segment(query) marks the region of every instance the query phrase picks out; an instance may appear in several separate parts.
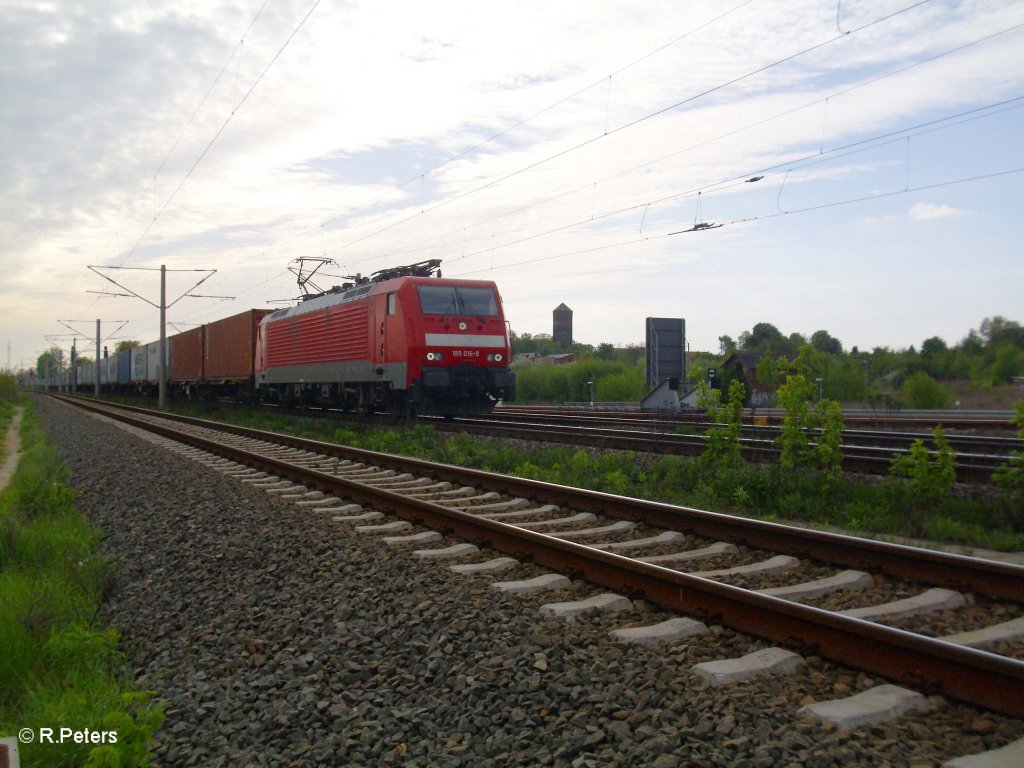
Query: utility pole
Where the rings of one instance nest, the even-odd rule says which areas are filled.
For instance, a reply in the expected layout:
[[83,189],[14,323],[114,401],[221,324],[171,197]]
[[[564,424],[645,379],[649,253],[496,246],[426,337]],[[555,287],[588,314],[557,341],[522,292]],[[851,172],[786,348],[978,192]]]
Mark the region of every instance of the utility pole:
[[103,269],[114,269],[155,271],[155,268],[103,267],[88,265],[89,269],[110,282],[128,292],[127,294],[96,291],[89,292],[125,297],[135,297],[159,309],[160,323],[160,345],[158,370],[159,392],[159,409],[166,409],[168,372],[166,325],[166,310],[185,297],[204,298],[233,299],[233,296],[210,296],[194,294],[190,292],[218,272],[214,269],[172,270],[180,272],[187,271],[208,273],[194,284],[183,294],[169,303],[166,298],[166,275],[167,269],[165,265],[160,265],[160,296],[159,305],[154,303],[99,271]]
[[158,376],[159,384],[159,409],[165,410],[167,402],[167,376],[166,319],[166,266],[161,264],[160,271],[161,275],[160,286],[160,338]]
[[[94,385],[94,393],[97,398],[100,394],[101,374],[101,352],[102,354],[101,320],[97,318],[95,335],[96,355],[94,367],[95,374]],[[72,320],[66,321],[62,320],[56,321],[73,333],[70,337],[73,341],[80,338],[84,341],[92,342],[92,339],[83,332],[73,327],[70,323],[80,322]],[[126,325],[128,321],[108,321],[120,323],[120,325],[115,329],[114,334]],[[75,376],[77,381],[77,368],[75,368]]]
[[94,397],[99,398],[101,389],[100,385],[101,381],[101,332],[100,334],[101,323],[100,319],[96,319],[96,344],[94,390]]

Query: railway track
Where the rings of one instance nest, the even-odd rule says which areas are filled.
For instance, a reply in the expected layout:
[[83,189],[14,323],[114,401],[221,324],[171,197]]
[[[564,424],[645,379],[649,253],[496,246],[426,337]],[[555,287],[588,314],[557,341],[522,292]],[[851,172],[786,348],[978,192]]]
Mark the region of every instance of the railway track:
[[[907,429],[930,432],[937,424],[948,430],[981,431],[1002,434],[1012,434],[1017,431],[1012,422],[1013,411],[966,411],[954,410],[932,411],[876,411],[869,409],[844,409],[844,423],[862,428]],[[646,419],[655,414],[640,412],[635,404],[629,408],[611,409],[594,406],[535,406],[512,405],[499,407],[498,412],[533,414],[581,414],[610,415],[622,419]],[[755,411],[746,411],[743,417],[745,423],[753,425],[757,421],[769,425],[780,425],[784,414],[782,410],[774,408],[760,408]],[[683,423],[701,422],[704,415],[697,412],[685,413],[675,414],[657,414],[657,417]]]
[[[611,428],[626,428],[645,431],[678,433],[682,430],[690,430],[700,435],[712,428],[726,425],[702,420],[688,420],[683,422],[650,414],[641,414],[628,418],[618,415],[601,414],[597,412],[585,414],[573,413],[537,413],[504,407],[496,410],[490,419],[499,423],[546,423],[555,425],[592,426]],[[928,447],[933,447],[933,433],[855,429],[842,430],[842,441],[845,446],[900,449],[906,450],[915,440],[922,440]],[[951,447],[959,453],[967,455],[1008,456],[1013,450],[1024,450],[1024,440],[1014,437],[950,433],[945,436]],[[772,425],[759,426],[746,425],[741,428],[742,437],[760,440],[774,440],[781,433],[781,427]]]
[[[582,445],[607,449],[694,456],[700,456],[707,445],[703,436],[588,425],[544,418],[516,418],[510,422],[503,415],[496,418],[457,418],[450,422],[434,421],[439,430],[468,432],[479,435]],[[894,457],[908,452],[906,447],[886,447],[847,441],[845,435],[842,447],[842,470],[850,472],[884,475],[888,474]],[[983,453],[958,451],[956,455],[957,481],[971,483],[989,483],[994,471],[1008,459],[1008,453]],[[743,456],[747,461],[776,462],[781,452],[774,440],[777,431],[772,428],[750,428],[747,433],[756,435],[741,438]],[[909,446],[911,441],[903,439],[902,444]],[[768,434],[755,430],[768,429]],[[871,439],[860,439],[870,444]],[[1013,441],[1007,451],[1017,443]]]
[[[699,433],[714,425],[703,422],[688,423],[685,428],[699,434],[678,434],[680,422],[637,415],[633,418],[570,414],[564,412],[541,414],[519,413],[503,407],[488,417],[458,417],[451,419],[421,416],[418,422],[429,424],[439,431],[468,433],[488,437],[559,443],[605,449],[700,457],[706,446],[705,438]],[[894,457],[906,453],[913,440],[920,438],[930,447],[932,436],[913,433],[894,433],[847,429],[843,435],[841,470],[854,473],[884,475],[889,473]],[[978,436],[955,436],[949,441],[956,449],[956,478],[961,483],[989,484],[994,471],[1008,460],[1010,450],[1024,449],[1024,443],[1016,438],[994,438]],[[780,451],[775,442],[777,427],[746,427],[741,438],[743,457],[748,461],[766,463],[778,461]],[[360,424],[395,425],[397,420],[386,415],[354,417],[343,411],[260,405],[280,415],[337,419],[341,421],[357,418]],[[224,401],[222,407],[254,407]]]
[[648,628],[631,627],[619,640],[647,638],[680,626],[679,612],[706,623],[712,620],[775,643],[792,652],[820,655],[932,695],[936,693],[1019,718],[1024,717],[1024,617],[1024,567],[748,520],[360,450],[181,417],[120,413],[104,406],[76,401],[77,405],[110,415],[214,457],[207,460],[223,471],[345,523],[365,526],[395,547],[421,546],[451,534],[462,544],[417,552],[422,557],[445,557],[459,550],[472,561],[480,558],[470,547],[488,546],[512,558],[460,564],[487,572],[525,559],[553,572],[529,583],[507,582],[501,589],[549,589],[562,583],[557,574],[581,577],[612,592],[589,602],[551,603],[541,609],[556,615],[593,608],[601,601],[621,608],[639,598],[666,611],[663,622]]

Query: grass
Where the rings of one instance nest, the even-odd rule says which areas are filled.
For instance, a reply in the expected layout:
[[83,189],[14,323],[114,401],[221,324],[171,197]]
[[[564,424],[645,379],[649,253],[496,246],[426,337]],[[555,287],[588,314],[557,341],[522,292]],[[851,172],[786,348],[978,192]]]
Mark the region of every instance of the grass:
[[[145,766],[150,763],[149,740],[162,718],[162,712],[149,704],[149,695],[132,689],[126,677],[126,663],[118,647],[118,633],[105,625],[100,615],[102,603],[114,588],[113,566],[96,552],[100,534],[74,506],[74,496],[56,450],[47,440],[29,406],[22,420],[23,457],[9,487],[0,496],[0,652],[0,734],[13,735],[23,728],[33,729],[38,741],[21,746],[22,766]],[[73,731],[116,732],[116,744],[75,743],[72,738],[58,744],[39,743],[40,728],[52,728],[58,737],[62,727]]]
[[640,455],[626,452],[595,452],[562,447],[516,448],[503,442],[462,435],[441,435],[428,426],[383,429],[343,426],[326,419],[284,417],[262,412],[231,411],[222,413],[208,407],[196,415],[363,448],[416,457],[629,496],[769,520],[844,529],[855,533],[907,537],[1006,551],[1024,551],[1024,510],[1012,494],[993,489],[959,489],[936,496],[921,496],[909,478],[830,477],[813,471],[782,471],[775,465],[743,463],[729,469],[691,458]]
[[11,402],[0,399],[0,464],[2,464],[6,457],[6,436],[8,428],[14,416],[14,407]]

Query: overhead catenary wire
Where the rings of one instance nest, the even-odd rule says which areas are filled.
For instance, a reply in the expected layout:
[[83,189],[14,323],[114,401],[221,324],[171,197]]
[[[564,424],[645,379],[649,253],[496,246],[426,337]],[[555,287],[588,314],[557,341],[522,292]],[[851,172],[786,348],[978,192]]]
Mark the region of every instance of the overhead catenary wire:
[[153,227],[206,156],[235,116],[255,90],[319,5],[321,0],[314,0],[308,11],[254,81],[230,113],[154,216],[140,237],[119,263],[122,265],[130,259],[149,234]]
[[[487,248],[465,252],[464,256],[454,259],[468,258],[486,253],[493,254],[497,250],[588,223],[592,221],[618,215],[643,207],[645,212],[651,205],[707,191],[720,191],[729,185],[737,186],[745,182],[748,176],[778,170],[788,165],[796,166],[803,163],[803,167],[829,161],[861,146],[876,147],[885,139],[907,141],[911,136],[907,133],[915,130],[917,135],[989,116],[1005,110],[1019,108],[1024,97],[1015,97],[997,103],[975,108],[856,141],[821,152],[819,148],[803,157],[792,159],[768,168],[761,168],[723,181],[601,214],[592,213],[590,217],[573,221],[534,235],[504,243],[490,243]],[[726,224],[733,224],[771,218],[775,215],[806,212],[907,192],[913,192],[972,181],[977,181],[1017,172],[1017,170],[972,177],[912,188],[907,184],[904,190],[879,194],[845,201],[841,201],[771,214],[730,220]],[[492,265],[493,269],[536,263],[575,254],[604,250],[604,246],[591,248],[508,264]],[[486,268],[453,274],[449,276],[461,276],[490,270]],[[644,235],[642,239],[658,239],[668,235]],[[636,239],[608,245],[612,247],[637,242]]]
[[[1024,108],[1024,95],[995,104],[979,107],[941,118],[937,118],[911,127],[856,141],[826,151],[823,155],[816,151],[767,167],[747,171],[724,180],[623,207],[585,218],[577,218],[573,221],[536,233],[499,244],[491,244],[486,248],[468,252],[461,256],[448,261],[449,265],[453,262],[521,244],[570,229],[642,209],[646,211],[650,206],[743,185],[750,178],[759,174],[766,174],[791,166],[807,167],[832,160],[836,157],[844,157],[852,151],[864,151],[864,147],[872,149],[894,141],[902,141],[915,131],[918,136],[941,128],[943,123],[948,123],[952,127],[972,119],[977,119],[1011,109]],[[777,201],[780,213],[787,213],[781,207],[781,193],[786,181],[784,177]],[[729,222],[734,223],[769,217],[763,216]]]
[[932,0],[919,0],[910,5],[863,24],[843,34],[836,35],[801,50],[778,59],[649,113],[603,133],[592,137],[464,192],[459,193],[422,210],[404,217],[326,252],[326,255],[335,255],[348,248],[397,227],[421,216],[483,191],[503,182],[591,145],[608,137],[633,128],[647,121],[703,98],[781,65],[792,61],[838,41],[849,39],[855,34],[927,4]]
[[[940,53],[923,60],[914,62],[891,72],[878,75],[849,87],[832,93],[827,98],[835,98],[839,95],[858,89],[887,77],[900,73],[959,51],[1019,28],[1023,25],[1017,25]],[[562,231],[580,223],[573,220],[569,220],[564,224],[555,229],[524,239],[516,240],[511,243],[493,243],[493,237],[487,248],[479,250],[470,249],[465,252],[465,259],[485,253],[492,253],[513,244],[524,242],[528,239],[535,239],[546,234],[550,234],[554,231]],[[288,273],[282,270],[276,274],[274,278],[270,278],[242,292],[242,296],[255,294],[261,286],[283,277],[287,277]],[[644,167],[667,157],[670,157],[680,153],[676,152],[658,159],[599,180],[601,183],[635,169]],[[194,308],[187,316],[199,316],[216,311],[216,308]],[[774,116],[765,120],[760,120],[750,125],[721,135],[726,136],[735,134],[750,127],[762,124],[776,117]],[[823,99],[817,99],[807,104],[779,114],[791,114],[796,111],[817,103],[821,103]],[[679,151],[682,152],[703,146],[719,137],[713,138]],[[389,249],[389,256],[398,253],[408,252],[412,249],[407,248],[396,251]],[[477,222],[463,227],[461,232],[481,224]],[[589,182],[584,186],[591,187],[596,187],[597,182]],[[531,206],[522,206],[514,210],[515,213]],[[715,185],[707,185],[701,188],[713,189]],[[640,205],[650,206],[649,201]],[[491,220],[497,219],[509,214],[504,214]],[[693,191],[680,193],[684,194],[692,194]],[[548,200],[555,199],[554,196],[546,199]],[[616,211],[609,216],[623,211]],[[799,161],[790,160],[791,163]],[[449,263],[454,260],[448,259]]]
[[[499,244],[496,244],[490,248],[486,249],[486,251],[480,251],[483,252],[487,252],[494,253],[495,247],[499,248],[503,247]],[[590,187],[594,187],[596,189],[597,182],[588,182],[586,186]],[[837,4],[837,29],[839,28],[838,26],[839,10]],[[421,190],[421,206],[422,208],[423,198],[422,187]],[[389,248],[389,256],[395,252]],[[473,255],[473,252],[466,253],[467,257]],[[823,122],[823,129],[822,133],[824,138],[824,119]],[[917,66],[921,63],[919,62],[910,66]],[[596,212],[592,208],[592,217]],[[321,237],[323,232],[322,225],[321,226]],[[465,231],[468,227],[463,227],[462,230]],[[372,258],[379,258],[379,256],[369,257]],[[321,249],[326,253],[326,248]],[[254,291],[258,289],[254,288],[250,290]],[[475,224],[473,225],[469,225],[469,227],[476,226]],[[907,185],[909,189],[909,179]],[[649,207],[650,203],[645,204]],[[824,145],[824,141],[822,141],[822,146]],[[422,173],[421,175],[421,183],[422,181]],[[909,141],[909,138],[904,140]],[[602,82],[605,80],[602,78]],[[606,112],[606,118],[607,116],[607,110]],[[287,274],[282,272],[281,274]],[[242,101],[244,102],[244,97]],[[215,138],[214,140],[216,140],[216,136]],[[195,310],[198,312],[199,310]],[[451,162],[450,161],[445,162]],[[211,144],[212,146],[212,141]]]
[[169,148],[153,173],[149,183],[140,194],[114,233],[100,249],[101,253],[106,252],[112,242],[117,238],[124,226],[132,217],[143,199],[150,194],[157,180],[184,136],[204,106],[233,59],[235,59],[245,39],[263,12],[269,0],[264,0],[262,4],[250,22],[238,43],[226,60],[196,107]]
[[[796,107],[790,108],[664,155],[587,183],[512,209],[500,214],[461,227],[459,231],[464,234],[466,230],[492,223],[508,216],[517,214],[590,188],[596,189],[598,184],[605,184],[610,181],[707,146],[714,143],[822,103],[826,102],[940,59],[963,51],[1011,32],[1024,28],[1024,22],[946,50],[932,56],[875,76]],[[454,233],[450,231],[432,237],[414,246],[390,251],[391,254],[413,253],[424,249],[424,244],[450,236]],[[819,149],[819,154],[824,154],[823,142]],[[376,257],[369,257],[360,261],[367,261]]]
[[[705,22],[677,36],[668,42],[644,54],[593,82],[525,117],[437,164],[417,176],[412,176],[402,183],[391,187],[372,198],[358,205],[347,209],[320,224],[321,229],[358,211],[368,208],[419,179],[422,181],[424,175],[430,175],[454,162],[474,153],[509,133],[535,120],[541,116],[572,100],[607,81],[608,85],[608,103],[610,103],[610,88],[611,78],[624,72],[729,16],[754,2],[756,0],[745,0],[741,3],[722,12]],[[281,247],[304,234],[298,234],[279,243],[276,247]],[[609,132],[605,123],[605,133]]]
[[[799,209],[737,219],[724,223],[729,224],[745,223],[784,216],[805,213],[878,199],[979,181],[994,178],[1024,173],[1024,166],[981,175],[949,180],[921,186],[907,190],[898,190],[862,196],[857,198],[809,206]],[[689,229],[641,237],[636,237],[611,243],[495,266],[471,270],[448,275],[452,277],[462,277],[514,267],[523,266],[574,256],[638,244],[646,241],[657,240],[695,232]]]
[[[120,234],[127,222],[131,220],[142,201],[151,193],[158,179],[183,138],[206,103],[228,68],[232,60],[237,58],[238,52],[265,9],[270,0],[264,0],[248,24],[238,43],[227,58],[201,99],[168,149],[152,175],[148,184],[139,195],[114,232],[100,249],[100,254],[105,253]],[[95,296],[89,306],[77,313],[79,317],[89,314],[92,307],[104,297]],[[118,264],[124,265],[131,253],[129,253]]]

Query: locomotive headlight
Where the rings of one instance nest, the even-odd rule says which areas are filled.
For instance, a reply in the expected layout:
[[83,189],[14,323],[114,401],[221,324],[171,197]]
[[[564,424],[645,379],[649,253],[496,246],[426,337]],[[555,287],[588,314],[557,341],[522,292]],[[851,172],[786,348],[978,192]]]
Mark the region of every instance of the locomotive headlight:
[[425,358],[429,361],[441,361],[443,358],[443,354],[440,352],[428,352]]
[[495,353],[494,356],[494,360],[497,362],[501,362],[503,359],[503,355],[500,353]]

